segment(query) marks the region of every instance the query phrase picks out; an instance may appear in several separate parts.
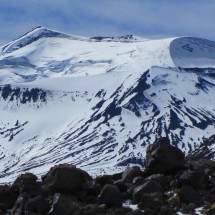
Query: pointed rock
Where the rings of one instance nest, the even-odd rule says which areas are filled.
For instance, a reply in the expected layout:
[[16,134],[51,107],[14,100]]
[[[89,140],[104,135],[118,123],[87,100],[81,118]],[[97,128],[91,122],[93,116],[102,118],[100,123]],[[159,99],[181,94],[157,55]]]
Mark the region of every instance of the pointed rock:
[[171,145],[169,139],[167,138],[161,138],[160,140],[148,146],[146,151],[146,155],[147,163],[144,173],[145,175],[160,174],[165,174],[174,173],[178,170],[184,167],[185,163],[185,158],[183,152],[179,149]]

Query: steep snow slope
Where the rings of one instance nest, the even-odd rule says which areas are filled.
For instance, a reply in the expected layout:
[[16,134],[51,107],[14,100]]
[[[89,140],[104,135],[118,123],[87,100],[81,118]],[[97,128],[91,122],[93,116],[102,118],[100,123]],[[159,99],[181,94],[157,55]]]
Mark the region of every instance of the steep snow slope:
[[[130,163],[138,163],[144,165],[145,147],[159,137],[168,135],[173,143],[188,153],[194,150],[200,143],[204,137],[208,137],[214,134],[215,114],[214,102],[215,96],[215,75],[213,51],[214,43],[194,38],[174,38],[158,40],[148,40],[141,38],[129,36],[116,38],[87,38],[65,35],[40,27],[1,48],[0,63],[0,165],[1,177],[9,180],[24,171],[42,173],[55,163],[71,162],[85,169],[93,169],[126,165]],[[184,50],[182,43],[191,47],[195,46],[191,54]],[[207,59],[200,64],[197,59]]]
[[188,37],[186,38],[179,38],[175,40],[171,43],[170,49],[171,55],[175,64],[177,67],[188,68],[196,68],[194,67],[202,68],[215,67],[215,43],[204,39]]

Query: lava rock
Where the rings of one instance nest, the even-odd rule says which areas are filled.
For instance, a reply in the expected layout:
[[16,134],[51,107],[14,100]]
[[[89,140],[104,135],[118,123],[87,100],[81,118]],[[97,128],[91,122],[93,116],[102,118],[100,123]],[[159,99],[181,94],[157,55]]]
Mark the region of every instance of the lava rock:
[[144,184],[137,187],[133,190],[132,201],[133,199],[133,204],[138,204],[136,203],[140,202],[141,198],[143,195],[144,194],[157,193],[161,193],[163,191],[161,185],[157,182],[153,181],[149,181],[145,183]]
[[149,208],[145,208],[143,215],[156,215],[157,214],[155,210],[154,212],[154,210]]
[[88,190],[86,191],[88,191],[88,195],[94,196],[98,196],[100,193],[103,187],[99,184],[93,183],[92,183]]
[[198,171],[206,171],[210,173],[214,173],[215,171],[215,161],[211,160],[203,159],[195,161],[191,160],[188,160],[186,164],[186,166],[189,170]]
[[189,204],[189,203],[193,203],[197,205],[200,203],[201,198],[199,194],[193,187],[187,185],[183,186],[180,190],[179,195],[182,201]]
[[133,166],[135,167],[129,167],[123,172],[122,176],[122,180],[125,182],[132,182],[134,178],[139,176],[143,176],[143,173],[138,166]]
[[112,175],[112,178],[114,181],[122,179],[122,176],[123,172],[118,172],[120,173],[116,173]]
[[169,174],[174,173],[178,170],[185,167],[185,160],[183,152],[179,149],[171,145],[169,139],[167,138],[161,138],[160,140],[148,146],[146,152],[146,156],[147,162],[146,167],[144,173],[145,175],[160,174]]
[[205,179],[206,181],[206,177],[204,173],[205,172],[199,171],[186,171],[180,176],[179,180],[179,184],[182,185],[190,185],[196,188],[200,188],[201,186],[202,184],[203,186]]
[[99,196],[98,197],[98,202],[104,204],[112,206],[121,206],[123,201],[123,196],[120,192],[117,186],[113,185],[105,185],[105,186],[102,190]]
[[68,164],[59,164],[61,165],[57,165],[50,169],[48,173],[44,176],[42,178],[44,185],[51,189],[54,192],[64,193],[67,194],[71,194],[78,190],[88,189],[89,188],[89,184],[92,180],[91,176],[90,176],[84,171],[75,167],[75,166]]
[[13,192],[20,193],[28,193],[30,196],[34,197],[41,194],[42,190],[42,183],[37,181],[38,177],[31,173],[26,173],[21,175],[20,175],[15,181],[11,187],[11,189]]
[[143,177],[135,177],[132,182],[133,184],[137,186],[140,185],[144,184],[145,180]]
[[144,195],[141,198],[140,204],[139,202],[138,206],[139,208],[145,210],[143,209],[149,208],[155,210],[159,210],[163,204],[164,203],[163,199],[163,195],[160,193],[150,193],[146,194],[142,194]]
[[11,214],[16,215],[22,215],[26,213],[26,204],[29,200],[29,196],[25,193],[21,193],[23,194],[20,194],[13,207],[11,211]]
[[1,211],[6,212],[7,209],[11,209],[16,201],[18,197],[19,196],[15,193],[11,191],[10,187],[6,185],[2,185],[1,187],[0,185],[0,210],[3,210]]
[[17,178],[14,182],[11,187],[11,190],[14,192],[20,192],[20,188],[24,185],[22,184],[36,183],[37,179],[38,179],[37,176],[31,173],[24,173],[26,174],[22,174],[19,176]]
[[34,213],[45,214],[49,211],[49,205],[48,201],[42,196],[40,195],[28,201],[28,203],[26,205],[26,209],[29,211]]
[[145,178],[145,181],[150,181],[152,180],[157,182],[163,187],[167,185],[169,185],[170,182],[172,178],[171,176],[166,176],[162,174],[154,174]]
[[127,186],[122,179],[115,181],[114,184],[115,185],[119,188],[120,192],[124,193],[125,192],[127,191]]
[[162,205],[160,209],[160,211],[159,215],[171,215],[176,214],[176,211],[168,205]]
[[111,176],[107,175],[103,175],[101,176],[97,176],[95,179],[95,183],[99,184],[103,186],[105,186],[107,184],[113,184],[113,181]]
[[57,193],[53,196],[53,200],[50,211],[46,214],[51,215],[69,215],[74,213],[77,209],[76,205],[74,205],[74,201],[73,201],[72,197]]

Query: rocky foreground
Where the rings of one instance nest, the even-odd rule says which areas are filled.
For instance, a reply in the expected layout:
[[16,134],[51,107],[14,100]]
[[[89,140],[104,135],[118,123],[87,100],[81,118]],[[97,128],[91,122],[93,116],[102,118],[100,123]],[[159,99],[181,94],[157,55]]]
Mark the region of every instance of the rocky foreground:
[[4,214],[23,215],[21,214],[34,215],[45,214],[52,215],[89,214],[93,215],[100,214],[120,214],[124,215],[135,214],[155,215],[159,214],[166,215],[178,214],[179,211],[184,214],[195,214],[195,209],[202,207],[201,214],[215,214],[215,161],[208,160],[190,161],[186,161],[183,153],[177,148],[171,146],[167,138],[163,138],[157,142],[148,146],[147,151],[147,158],[148,162],[144,172],[138,167],[132,167],[127,169],[122,173],[99,176],[94,179],[86,172],[69,164],[62,164],[55,166],[45,175],[39,180],[33,173],[26,173],[19,176],[12,185],[0,185],[0,214]]

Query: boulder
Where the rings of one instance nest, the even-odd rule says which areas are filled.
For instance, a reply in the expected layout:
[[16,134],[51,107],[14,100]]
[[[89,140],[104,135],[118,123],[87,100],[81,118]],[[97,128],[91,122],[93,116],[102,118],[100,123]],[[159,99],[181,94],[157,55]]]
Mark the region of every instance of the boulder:
[[170,177],[172,176],[166,176],[162,174],[154,174],[145,178],[145,181],[150,181],[152,180],[157,182],[163,187],[167,186],[167,184],[168,186],[172,178]]
[[155,210],[159,210],[163,204],[164,203],[163,199],[163,195],[160,193],[149,193],[147,194],[148,193],[142,195],[141,200],[139,204],[138,205],[139,208],[143,210],[147,208],[149,208]]
[[23,184],[34,183],[36,182],[38,178],[37,177],[37,176],[31,173],[25,173],[23,174],[22,174],[19,176],[17,178],[14,182],[11,187],[11,190],[14,192],[20,192],[20,188]]
[[115,185],[119,188],[120,192],[124,193],[125,192],[127,191],[127,186],[122,179],[115,181],[114,184]]
[[108,205],[113,206],[122,206],[123,199],[123,195],[120,192],[117,186],[113,185],[105,185],[105,186],[102,190],[98,197],[98,201],[99,203]]
[[86,172],[72,165],[68,164],[59,164],[61,165],[57,165],[50,169],[48,173],[44,176],[42,178],[44,185],[49,188],[54,192],[56,192],[68,194],[72,194],[76,191],[81,190],[88,189],[89,186],[88,186],[92,179]]
[[122,179],[122,176],[123,172],[118,172],[120,173],[116,173],[112,175],[112,178],[114,181]]
[[138,166],[132,166],[134,167],[129,167],[123,172],[122,176],[122,180],[125,182],[129,182],[131,183],[135,177],[142,176],[143,176],[143,173]]
[[12,191],[18,193],[27,193],[33,197],[37,196],[38,195],[42,192],[42,186],[41,182],[37,182],[38,177],[31,173],[24,173],[26,174],[22,174],[19,176],[18,177],[12,185],[11,188]]
[[101,175],[103,176],[97,176],[95,179],[95,183],[97,184],[101,184],[99,185],[105,186],[107,184],[113,184],[113,181],[111,176],[107,175]]
[[148,215],[157,215],[156,211],[152,210],[154,209],[146,208],[142,214],[142,212],[139,214]]
[[144,178],[139,176],[140,177],[135,177],[132,182],[133,184],[137,186],[140,185],[144,184],[145,180]]
[[50,211],[46,214],[51,215],[69,215],[74,213],[74,211],[77,211],[77,207],[74,202],[72,198],[72,197],[65,195],[57,193],[53,196],[53,199]]
[[4,213],[7,209],[11,209],[16,201],[17,197],[18,199],[18,194],[15,193],[11,191],[12,190],[8,187],[10,186],[5,185],[1,185],[0,188],[0,211],[1,209]]
[[136,203],[140,202],[141,198],[143,195],[144,194],[157,193],[161,193],[163,191],[161,186],[158,182],[154,181],[149,181],[145,183],[144,184],[137,187],[133,190],[133,193],[132,198],[133,204],[138,204]]
[[43,196],[39,195],[39,196],[32,198],[34,199],[29,200],[27,204],[26,205],[26,209],[31,212],[41,214],[46,214],[49,210],[49,204],[48,202]]
[[26,214],[26,204],[29,200],[29,195],[25,194],[27,193],[23,193],[21,194],[20,194],[13,207],[11,211],[11,214],[16,215],[21,215]]
[[199,194],[193,187],[186,185],[184,186],[182,186],[180,190],[179,195],[182,201],[188,204],[191,203],[193,203],[197,205],[200,203],[201,198]]
[[204,173],[205,172],[199,171],[184,171],[180,176],[178,180],[180,185],[190,185],[198,189],[198,188],[202,187],[202,184],[203,186],[205,179],[206,181],[206,177]]
[[167,138],[161,138],[160,140],[148,146],[146,152],[146,156],[147,162],[146,167],[144,173],[145,175],[160,174],[169,174],[174,173],[185,166],[185,160],[183,152],[179,149],[171,145],[169,139]]

